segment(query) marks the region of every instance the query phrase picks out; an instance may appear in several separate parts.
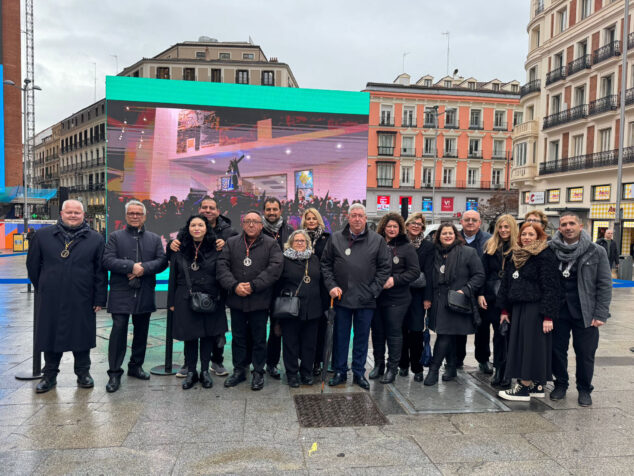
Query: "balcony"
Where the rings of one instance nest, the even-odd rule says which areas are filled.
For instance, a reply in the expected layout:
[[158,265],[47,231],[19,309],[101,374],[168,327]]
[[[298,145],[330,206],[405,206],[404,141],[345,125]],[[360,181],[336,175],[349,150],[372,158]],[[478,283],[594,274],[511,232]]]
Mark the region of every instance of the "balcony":
[[541,89],[541,82],[538,78],[527,83],[520,88],[520,98],[521,98],[527,95],[535,92],[539,92]]
[[548,128],[563,124],[576,120],[587,117],[588,113],[588,104],[584,104],[544,117],[543,122],[543,128],[544,130]]
[[411,148],[402,148],[400,153],[400,157],[415,157],[415,149]]
[[402,125],[402,127],[411,128],[416,128],[416,123],[415,119],[403,118]]
[[446,129],[457,129],[459,128],[458,124],[454,123],[449,123],[445,122],[444,127]]
[[498,151],[494,150],[491,159],[494,160],[507,160],[507,158],[511,158],[509,153],[505,151]]
[[393,178],[377,178],[377,187],[385,187],[389,188],[393,187]]
[[634,88],[629,88],[631,89],[627,89],[625,93],[625,101],[626,105],[629,105],[634,103]]
[[494,131],[508,131],[508,126],[507,122],[496,122],[498,123],[494,123],[493,128]]
[[[601,152],[541,163],[539,169],[539,174],[544,175],[572,171],[594,168],[618,165],[618,149]],[[634,147],[628,147],[623,149],[623,163],[634,163]]]
[[480,150],[472,150],[468,152],[468,158],[475,159],[482,159],[482,151]]
[[380,126],[384,126],[393,127],[394,125],[394,120],[388,117],[386,118],[381,118],[380,122],[379,123]]
[[594,115],[609,111],[612,111],[618,109],[619,95],[610,95],[590,102],[588,110],[588,115]]
[[480,123],[472,123],[469,125],[469,129],[472,130],[483,130],[483,125]]
[[423,157],[436,157],[436,151],[432,150],[431,151],[427,150],[426,152],[424,149],[423,153]]
[[423,126],[425,128],[436,128],[436,123],[433,121],[429,121],[425,120]]
[[547,73],[546,78],[546,84],[547,86],[565,78],[566,76],[566,67],[564,66],[560,66],[551,71]]
[[594,51],[593,56],[593,65],[598,63],[606,60],[612,57],[619,56],[621,53],[621,42],[617,40],[610,43],[599,48]]
[[381,156],[393,156],[394,154],[394,147],[392,146],[378,146],[378,155]]
[[535,164],[528,164],[521,166],[513,166],[511,169],[511,181],[514,182],[519,181],[523,182],[531,180],[537,175],[537,168]]
[[591,68],[591,55],[584,55],[568,63],[567,68],[567,76],[570,76],[582,70],[586,69]]
[[513,140],[516,140],[521,137],[528,136],[538,136],[538,122],[535,120],[531,120],[520,124],[516,125],[513,130],[512,135]]
[[448,158],[457,158],[458,156],[457,150],[455,149],[448,149],[443,151],[443,157]]

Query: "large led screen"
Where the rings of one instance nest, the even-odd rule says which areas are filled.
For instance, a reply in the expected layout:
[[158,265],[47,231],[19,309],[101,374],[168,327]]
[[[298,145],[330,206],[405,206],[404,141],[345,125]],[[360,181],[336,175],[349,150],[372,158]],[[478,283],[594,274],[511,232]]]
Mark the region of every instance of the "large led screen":
[[164,242],[174,237],[190,215],[197,211],[202,196],[211,195],[217,202],[221,212],[238,229],[241,217],[248,209],[262,209],[265,197],[275,196],[281,201],[284,216],[293,227],[298,228],[303,210],[313,206],[320,211],[329,230],[338,230],[345,224],[348,206],[354,202],[366,202],[367,146],[369,96],[365,93],[134,78],[108,77],[106,90],[107,110],[108,229],[112,231],[124,225],[124,204],[131,199],[142,200],[148,209],[146,228],[163,236]]

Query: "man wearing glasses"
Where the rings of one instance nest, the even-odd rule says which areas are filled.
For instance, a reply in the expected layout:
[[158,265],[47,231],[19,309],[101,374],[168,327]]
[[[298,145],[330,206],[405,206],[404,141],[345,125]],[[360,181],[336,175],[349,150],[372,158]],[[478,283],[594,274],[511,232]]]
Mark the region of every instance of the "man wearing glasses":
[[[251,385],[252,390],[262,390],[264,383],[264,374],[266,358],[266,328],[273,287],[281,275],[283,267],[283,255],[276,241],[262,233],[263,224],[261,215],[258,211],[252,210],[245,214],[242,223],[242,233],[227,240],[217,263],[217,278],[223,288],[228,291],[227,304],[231,312],[232,352],[234,370],[224,383],[224,387],[233,387],[246,380],[246,374],[251,360],[254,368]],[[246,333],[250,333],[251,359],[249,359],[249,340]]]
[[123,372],[122,367],[126,352],[129,316],[132,315],[134,330],[131,355],[128,367],[128,376],[144,380],[150,379],[150,374],[142,369],[145,357],[150,316],[156,309],[155,300],[156,275],[167,268],[167,260],[160,236],[145,229],[146,209],[144,204],[134,199],[125,204],[126,228],[110,234],[103,256],[103,267],[111,272],[110,281],[110,291],[107,309],[112,315],[113,323],[109,341],[108,354],[109,363],[107,392],[112,393],[118,391]]

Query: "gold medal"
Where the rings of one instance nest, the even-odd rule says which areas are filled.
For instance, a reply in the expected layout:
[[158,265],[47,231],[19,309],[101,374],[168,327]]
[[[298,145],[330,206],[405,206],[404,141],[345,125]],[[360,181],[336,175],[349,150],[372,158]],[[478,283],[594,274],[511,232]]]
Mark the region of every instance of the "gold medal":
[[303,278],[303,282],[307,284],[308,284],[312,281],[311,280],[310,276],[306,275]]
[[67,258],[70,254],[71,253],[67,250],[69,249],[64,249],[60,254],[61,257],[63,258]]
[[398,256],[394,256],[393,258],[393,262],[394,264],[398,264],[400,260],[399,260]]
[[352,249],[348,248],[345,250],[345,254],[348,256],[352,255],[351,254],[351,250]]

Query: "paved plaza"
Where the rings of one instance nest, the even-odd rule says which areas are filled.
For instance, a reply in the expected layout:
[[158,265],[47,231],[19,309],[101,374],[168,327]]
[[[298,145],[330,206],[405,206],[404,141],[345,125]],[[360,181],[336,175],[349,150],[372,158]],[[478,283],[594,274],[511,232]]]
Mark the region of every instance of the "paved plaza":
[[[572,387],[564,401],[553,402],[546,398],[526,404],[501,402],[477,370],[470,337],[465,369],[455,381],[428,388],[410,378],[399,377],[393,386],[373,382],[370,396],[388,423],[380,426],[320,428],[300,426],[294,395],[320,393],[319,385],[292,390],[283,382],[266,379],[263,391],[252,392],[247,382],[229,390],[222,386],[223,378],[215,377],[213,389],[181,390],[181,379],[153,375],[148,383],[123,376],[121,389],[112,395],[105,392],[110,315],[99,312],[97,348],[91,352],[94,389],[77,389],[71,355],[65,353],[56,389],[41,395],[34,394],[35,381],[16,381],[14,374],[31,369],[33,296],[25,292],[26,285],[0,283],[0,473],[5,474],[277,474],[550,474],[633,474],[634,462],[634,356],[628,349],[634,345],[634,287],[615,288],[611,320],[602,329],[594,381],[593,408],[580,409],[574,384],[574,354],[570,349]],[[165,310],[153,315],[145,370],[163,363],[165,351]],[[25,256],[0,257],[0,278],[26,278]],[[334,394],[362,392],[350,383],[346,388],[326,388],[324,399]],[[182,363],[182,344],[174,343],[174,363]],[[230,343],[225,350],[225,365],[231,370]]]

